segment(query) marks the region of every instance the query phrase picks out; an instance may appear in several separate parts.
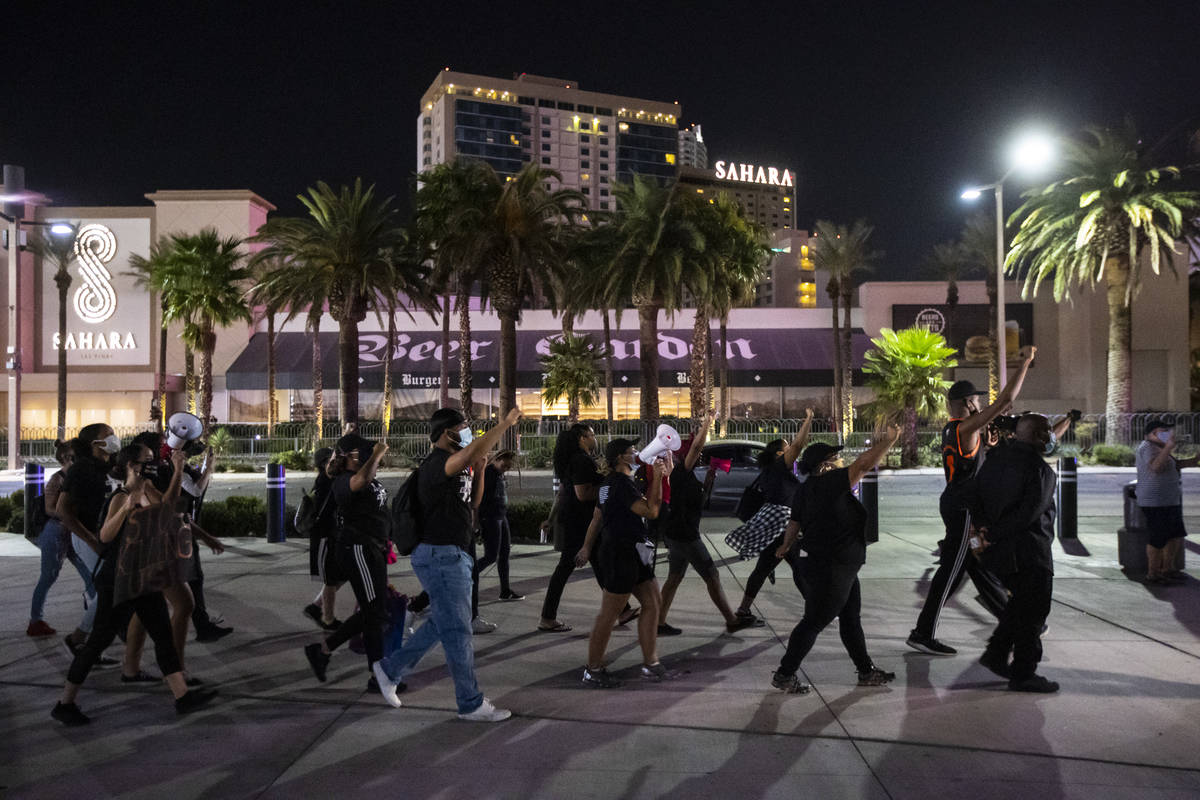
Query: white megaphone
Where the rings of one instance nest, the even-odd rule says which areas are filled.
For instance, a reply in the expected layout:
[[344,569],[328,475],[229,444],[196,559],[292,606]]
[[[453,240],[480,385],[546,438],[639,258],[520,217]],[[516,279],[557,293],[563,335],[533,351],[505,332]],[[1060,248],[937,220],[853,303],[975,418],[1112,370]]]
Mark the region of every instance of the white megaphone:
[[666,424],[661,424],[658,428],[654,439],[638,453],[639,460],[648,465],[653,463],[664,451],[677,452],[681,446],[681,439],[679,433],[672,427]]

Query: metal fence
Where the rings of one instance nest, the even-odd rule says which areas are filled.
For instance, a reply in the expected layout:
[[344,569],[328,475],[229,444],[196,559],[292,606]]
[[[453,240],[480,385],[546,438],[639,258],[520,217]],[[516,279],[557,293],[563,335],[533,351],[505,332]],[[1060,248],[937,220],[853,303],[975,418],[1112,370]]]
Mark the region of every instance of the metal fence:
[[[318,434],[315,423],[279,423],[269,436],[266,424],[238,423],[217,426],[214,438],[221,461],[261,465],[275,455],[297,451],[310,452],[317,447],[332,446],[344,431],[340,422],[326,422]],[[1078,452],[1089,452],[1100,443],[1133,446],[1142,439],[1147,420],[1164,417],[1175,424],[1178,440],[1187,443],[1200,442],[1200,413],[1164,412],[1120,415],[1110,421],[1105,414],[1085,415],[1064,439],[1064,444]],[[517,426],[517,441],[521,464],[529,469],[548,466],[557,436],[572,424],[560,419],[522,419]],[[719,432],[722,438],[767,442],[777,438],[790,439],[797,434],[804,420],[793,418],[734,418],[721,423]],[[393,465],[402,466],[423,456],[429,450],[428,425],[424,420],[392,420],[387,435]],[[21,455],[27,461],[53,463],[55,428],[26,428],[22,430]],[[622,420],[584,420],[595,431],[601,447],[612,437],[645,437],[653,428],[636,419]],[[845,445],[853,451],[865,447],[875,428],[869,420],[859,417]],[[833,419],[816,418],[811,428],[814,440],[835,441],[836,435]],[[917,436],[922,447],[938,439],[942,423],[921,424]],[[359,422],[357,432],[369,439],[383,438],[383,427],[380,421]],[[153,422],[115,430],[125,443],[141,431],[154,430]],[[662,418],[686,435],[692,422],[688,419]],[[474,420],[473,427],[477,433],[492,427],[496,420]],[[0,428],[0,454],[7,451],[7,431]],[[1062,418],[1062,413],[1048,414],[1052,422]],[[1114,437],[1106,442],[1111,422]]]

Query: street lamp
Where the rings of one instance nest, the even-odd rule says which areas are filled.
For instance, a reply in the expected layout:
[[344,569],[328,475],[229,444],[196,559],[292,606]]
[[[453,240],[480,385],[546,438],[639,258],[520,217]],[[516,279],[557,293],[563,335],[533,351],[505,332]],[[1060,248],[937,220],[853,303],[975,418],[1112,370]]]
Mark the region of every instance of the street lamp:
[[1005,259],[1003,189],[1004,182],[1016,172],[1032,173],[1045,168],[1054,158],[1054,143],[1049,136],[1039,133],[1028,133],[1018,139],[1010,153],[1009,162],[1011,166],[999,180],[993,183],[969,188],[961,193],[962,200],[973,201],[981,197],[984,191],[993,190],[995,198],[996,249],[997,270],[996,281],[996,315],[997,365],[998,385],[1001,389],[1006,385],[1007,366],[1004,285],[1004,265]]

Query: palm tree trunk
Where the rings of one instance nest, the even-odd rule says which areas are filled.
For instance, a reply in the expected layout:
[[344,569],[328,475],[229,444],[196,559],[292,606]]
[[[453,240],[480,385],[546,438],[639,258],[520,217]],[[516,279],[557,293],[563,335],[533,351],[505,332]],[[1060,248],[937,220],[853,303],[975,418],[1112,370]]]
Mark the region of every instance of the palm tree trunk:
[[465,289],[460,288],[457,298],[457,309],[459,320],[459,372],[460,406],[463,414],[469,421],[473,415],[473,379],[471,355],[471,329],[469,311],[469,295]]
[[267,309],[267,360],[268,382],[267,432],[269,437],[274,436],[274,428],[278,421],[278,405],[277,400],[276,377],[277,366],[276,361],[276,350],[275,346],[276,338],[273,310]]
[[211,326],[211,322],[206,322],[201,334],[199,354],[200,389],[199,404],[197,414],[202,421],[205,433],[209,430],[209,422],[212,415],[213,385],[213,357],[216,341],[216,335]]
[[571,311],[564,310],[561,315],[561,320],[562,330],[564,335],[573,335],[575,322],[574,315]]
[[161,308],[160,313],[160,334],[158,371],[156,384],[158,397],[157,406],[157,425],[159,433],[164,432],[167,418],[166,409],[166,375],[168,332],[166,326],[162,323],[165,315],[165,308]]
[[705,399],[705,363],[706,343],[708,328],[708,317],[706,311],[697,306],[695,311],[690,359],[689,391],[690,413],[694,426],[703,418],[706,410]]
[[568,423],[573,425],[579,421],[580,413],[580,407],[579,396],[577,392],[572,391],[568,395]]
[[186,403],[188,412],[195,414],[197,410],[196,383],[194,352],[190,346],[185,345],[185,383]]
[[312,374],[314,418],[316,429],[314,448],[323,436],[323,370],[319,335],[320,331],[320,312],[314,315],[310,314],[309,321],[309,327],[312,338]]
[[605,355],[605,375],[607,410],[607,416],[610,427],[614,418],[614,377],[613,352],[609,312],[607,309],[603,309],[603,331],[606,350]]
[[442,352],[439,377],[439,407],[449,407],[449,367],[450,333],[451,296],[448,292],[443,296],[442,319]]
[[707,413],[713,408],[713,400],[714,382],[712,356],[713,346],[711,332],[711,319],[705,319],[705,325],[706,329],[705,340],[704,365],[705,384],[704,393],[704,412]]
[[999,391],[999,371],[1002,367],[998,362],[997,311],[997,275],[993,269],[988,275],[986,282],[986,289],[989,302],[988,323],[989,348],[988,365],[988,379],[989,403],[994,402]]
[[728,354],[728,313],[721,317],[719,331],[721,344],[720,359],[721,413],[723,430],[721,435],[727,435],[732,399],[729,383]]
[[392,306],[388,308],[388,322],[387,339],[385,349],[385,359],[383,369],[383,392],[381,416],[382,422],[382,439],[386,441],[390,428],[390,421],[392,414],[392,387],[391,366],[394,355],[394,350],[396,338],[395,310]]
[[358,324],[362,321],[349,314],[343,314],[339,322],[339,340],[338,344],[339,360],[339,397],[340,423],[344,427],[348,422],[359,422]]
[[[953,335],[956,312],[959,298],[958,286],[956,280],[951,279],[948,283],[947,292],[947,311],[946,328],[944,332],[944,337],[948,345],[953,341]],[[949,368],[950,380],[954,380],[956,371],[955,368]]]
[[657,341],[657,320],[658,306],[651,302],[643,302],[637,306],[639,319],[640,364],[641,380],[640,415],[644,429],[657,424],[659,417],[659,363]]
[[[500,355],[499,382],[500,392],[498,417],[502,420],[515,405],[517,356],[516,349],[516,325],[519,308],[514,297],[512,303],[502,302],[497,309],[500,320]],[[503,449],[517,450],[516,427],[507,429],[504,435]],[[574,413],[578,414],[578,402],[576,397]]]
[[853,394],[853,362],[851,309],[853,300],[852,296],[853,288],[849,281],[845,279],[842,283],[843,326],[841,331],[842,343],[841,351],[843,376],[842,381],[842,427],[845,437],[849,437],[853,430],[854,413]]
[[1126,303],[1130,272],[1130,258],[1127,254],[1108,258],[1105,265],[1106,290],[1109,315],[1105,441],[1111,444],[1129,442],[1129,414],[1132,408],[1131,353],[1131,307]]
[[65,282],[56,275],[56,283],[58,287],[58,305],[59,343],[57,357],[57,440],[66,441],[66,428],[65,423],[67,400],[67,353],[66,349],[67,301],[67,296],[70,284],[70,274],[64,270],[66,277]]
[[836,280],[831,278],[827,288],[827,292],[830,298],[832,307],[832,333],[834,345],[832,370],[833,374],[833,390],[832,405],[830,417],[839,435],[838,443],[844,443],[841,433],[841,419],[843,403],[842,340],[840,334],[839,303],[840,299],[840,288]]
[[917,466],[918,454],[917,414],[915,407],[909,406],[904,411],[904,425],[901,460],[901,466],[906,468]]

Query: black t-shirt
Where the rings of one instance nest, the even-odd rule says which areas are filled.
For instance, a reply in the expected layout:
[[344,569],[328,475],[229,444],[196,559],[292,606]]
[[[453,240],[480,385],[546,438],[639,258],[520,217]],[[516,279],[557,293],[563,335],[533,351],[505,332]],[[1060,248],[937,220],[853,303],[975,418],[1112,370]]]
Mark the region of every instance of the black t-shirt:
[[867,513],[865,508],[853,493],[850,485],[848,468],[841,468],[819,475],[810,476],[794,495],[791,518],[799,522],[803,536],[802,547],[810,556],[848,565],[860,565],[865,562],[866,550],[865,530]]
[[423,524],[422,543],[434,545],[455,545],[469,552],[473,533],[473,518],[470,503],[472,484],[468,468],[451,476],[445,475],[445,465],[452,453],[436,447],[420,465],[418,483],[418,500]]
[[800,482],[794,474],[790,465],[786,463],[784,457],[778,457],[760,474],[759,483],[766,503],[787,506],[791,505],[796,489]]
[[332,496],[333,479],[328,476],[325,472],[321,470],[317,475],[313,485],[312,494],[316,516],[314,527],[314,534],[319,538],[336,534],[336,519],[337,505]]
[[592,500],[580,501],[574,490],[574,485],[598,485],[604,482],[604,478],[597,469],[595,461],[587,454],[581,450],[571,457],[568,470],[568,480],[565,488],[563,508],[560,509],[560,515],[568,532],[577,532],[582,536],[591,520],[596,506],[596,501]]
[[602,512],[604,541],[612,545],[623,544],[630,545],[646,539],[646,530],[643,518],[631,510],[631,506],[643,496],[634,483],[631,477],[619,472],[612,472],[600,487],[598,502]]
[[497,518],[505,515],[507,508],[507,489],[505,475],[495,465],[488,465],[485,469],[483,477],[484,485],[480,508],[480,517]]
[[89,457],[76,461],[68,470],[61,490],[68,495],[76,517],[82,524],[94,533],[98,535],[101,524],[100,516],[108,493],[108,464]]
[[351,490],[352,473],[345,472],[334,477],[332,485],[332,494],[337,507],[337,513],[340,518],[339,536],[342,543],[373,545],[386,550],[390,536],[391,519],[387,501],[387,493],[378,480],[374,480],[358,491]]
[[704,486],[682,462],[674,466],[670,476],[671,500],[668,513],[661,529],[666,537],[678,541],[694,541],[700,538],[699,526],[701,521]]
[[962,419],[952,419],[944,426],[941,437],[943,466],[947,484],[944,495],[958,497],[966,484],[974,475],[978,466],[982,443],[977,441],[975,449],[968,453],[963,451],[959,428]]

